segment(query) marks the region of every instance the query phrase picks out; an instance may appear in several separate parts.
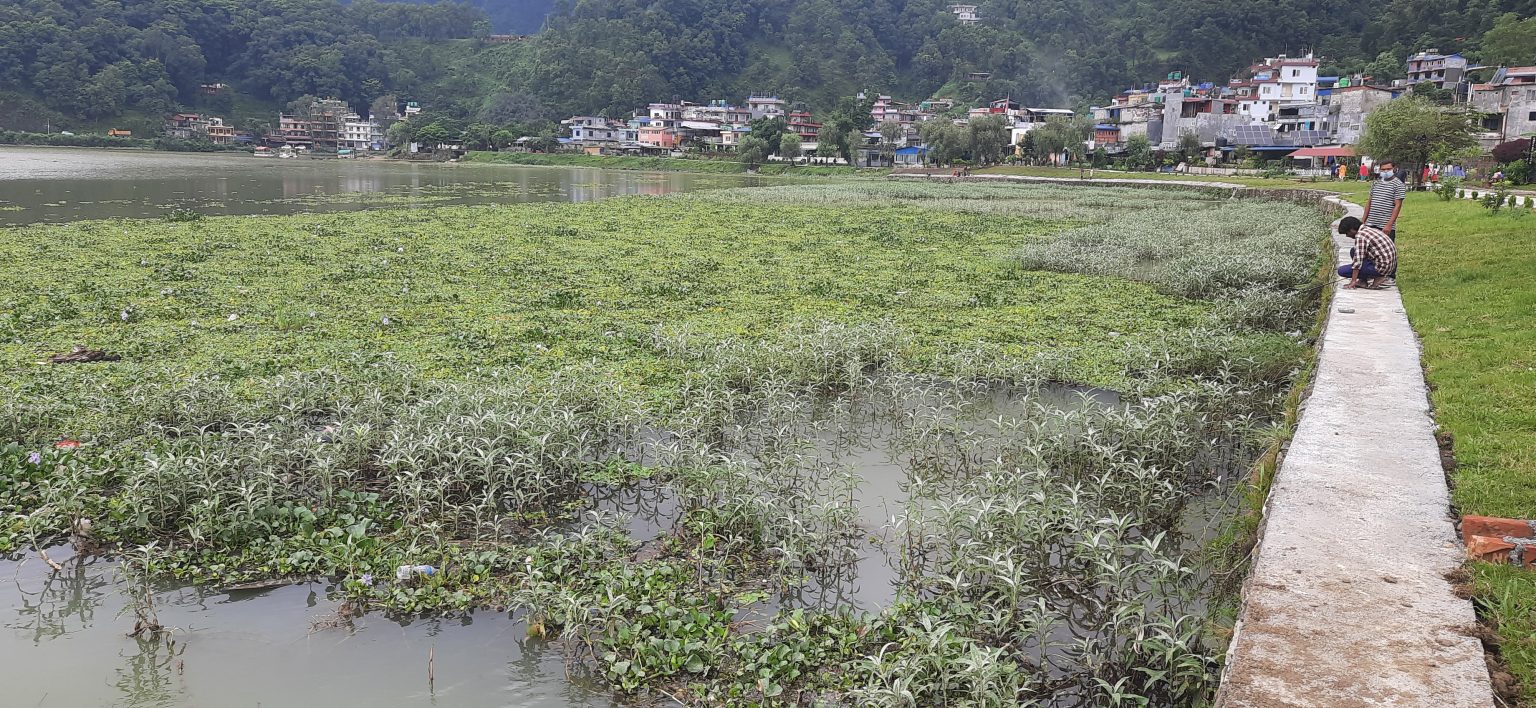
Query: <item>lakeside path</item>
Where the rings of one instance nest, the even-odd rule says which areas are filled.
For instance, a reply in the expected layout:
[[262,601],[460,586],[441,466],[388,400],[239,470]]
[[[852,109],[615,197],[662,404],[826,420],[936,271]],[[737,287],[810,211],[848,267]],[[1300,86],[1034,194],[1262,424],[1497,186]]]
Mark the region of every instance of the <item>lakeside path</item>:
[[[1378,291],[1337,289],[1322,337],[1316,377],[1266,502],[1260,540],[1218,698],[1219,706],[1457,706],[1493,706],[1493,697],[1481,643],[1471,635],[1477,620],[1470,601],[1457,596],[1448,576],[1462,566],[1463,554],[1454,527],[1416,338],[1396,289]],[[1054,178],[976,175],[973,181],[1246,189],[1242,185],[1201,181]],[[1334,235],[1337,262],[1348,260],[1349,239]],[[1349,214],[1360,216],[1360,206],[1332,197]]]

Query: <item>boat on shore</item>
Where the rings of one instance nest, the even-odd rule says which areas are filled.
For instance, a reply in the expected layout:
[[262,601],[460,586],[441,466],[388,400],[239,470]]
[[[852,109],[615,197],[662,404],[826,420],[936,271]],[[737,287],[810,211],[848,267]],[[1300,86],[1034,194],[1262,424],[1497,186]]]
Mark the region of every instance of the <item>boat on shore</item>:
[[269,158],[276,157],[276,154],[269,147],[263,146],[259,146],[254,149],[253,155],[254,157]]

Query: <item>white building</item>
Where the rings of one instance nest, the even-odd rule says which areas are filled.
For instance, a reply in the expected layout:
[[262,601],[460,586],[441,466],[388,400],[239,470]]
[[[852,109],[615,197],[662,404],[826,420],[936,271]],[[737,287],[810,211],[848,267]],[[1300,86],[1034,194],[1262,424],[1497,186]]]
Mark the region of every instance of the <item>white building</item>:
[[746,106],[753,119],[768,117],[783,117],[787,115],[787,102],[775,96],[753,94],[746,102]]
[[1318,103],[1317,82],[1318,61],[1310,55],[1302,58],[1281,57],[1266,59],[1261,68],[1256,67],[1252,80],[1256,90],[1252,96],[1242,99],[1239,104],[1239,115],[1245,115],[1256,122],[1271,121],[1276,114],[1279,107],[1283,105]]
[[978,6],[970,4],[952,4],[948,6],[948,10],[955,15],[958,21],[963,24],[975,24],[979,23],[980,19],[977,13]]
[[382,125],[373,120],[363,120],[358,114],[353,113],[343,116],[338,138],[338,148],[348,148],[358,151],[380,150],[384,148],[385,135]]
[[570,129],[572,141],[583,147],[594,146],[602,147],[618,143],[625,137],[623,127],[612,124],[606,118],[594,116],[575,116],[560,123]]

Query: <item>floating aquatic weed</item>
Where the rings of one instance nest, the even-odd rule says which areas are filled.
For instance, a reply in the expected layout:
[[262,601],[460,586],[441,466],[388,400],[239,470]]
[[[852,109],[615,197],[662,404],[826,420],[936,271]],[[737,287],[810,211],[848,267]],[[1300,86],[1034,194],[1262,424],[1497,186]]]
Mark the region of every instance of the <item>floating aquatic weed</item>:
[[[866,184],[787,187],[575,205],[435,209],[136,226],[131,236],[70,224],[0,239],[0,261],[29,264],[0,290],[0,357],[22,374],[0,405],[0,549],[67,537],[76,519],[93,519],[92,536],[105,550],[146,547],[135,562],[146,572],[217,584],[326,576],[357,607],[411,613],[501,606],[527,613],[530,635],[565,637],[573,665],[625,691],[660,687],[690,703],[754,704],[794,695],[829,704],[1192,704],[1209,697],[1215,653],[1202,637],[1201,572],[1181,525],[1195,497],[1249,460],[1305,350],[1283,332],[1306,320],[1315,216],[1286,207],[1236,236],[1215,226],[1253,208],[1207,195],[1003,185]],[[134,356],[106,370],[22,365],[133,308]],[[1252,288],[1210,271],[1223,246],[1198,254],[1206,240],[1230,236],[1274,251],[1236,274],[1265,285]],[[594,497],[634,490],[657,495],[638,539]],[[1100,243],[1111,230],[1124,241],[1077,265],[1057,258],[1065,243]],[[34,458],[27,452],[66,437],[90,444]],[[1063,274],[1023,269],[1020,248]],[[1118,394],[1058,387],[1061,382],[1112,387]],[[393,581],[400,566],[435,569]],[[196,326],[223,318],[241,329]],[[880,473],[860,461],[879,452]]]

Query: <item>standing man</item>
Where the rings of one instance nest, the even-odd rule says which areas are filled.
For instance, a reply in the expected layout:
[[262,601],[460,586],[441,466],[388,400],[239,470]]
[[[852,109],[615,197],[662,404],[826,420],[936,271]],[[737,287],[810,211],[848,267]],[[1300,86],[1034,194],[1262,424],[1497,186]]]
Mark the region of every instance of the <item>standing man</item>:
[[[1403,181],[1397,177],[1394,163],[1388,159],[1379,163],[1379,180],[1371,186],[1365,210],[1365,225],[1386,234],[1395,244],[1395,224],[1400,214],[1407,189]],[[1392,285],[1395,281],[1395,258],[1391,269],[1384,272],[1385,278],[1381,285]]]

